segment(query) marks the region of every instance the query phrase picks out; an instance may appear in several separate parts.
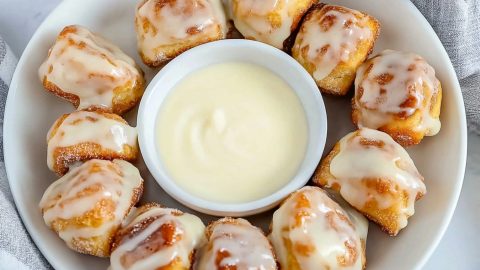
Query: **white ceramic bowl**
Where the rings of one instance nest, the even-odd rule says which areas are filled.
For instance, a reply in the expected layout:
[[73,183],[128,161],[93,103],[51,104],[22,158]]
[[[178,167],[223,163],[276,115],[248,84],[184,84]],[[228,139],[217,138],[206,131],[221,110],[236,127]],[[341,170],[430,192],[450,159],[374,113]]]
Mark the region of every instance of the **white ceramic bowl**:
[[[152,174],[161,187],[170,195],[183,204],[191,208],[204,213],[221,216],[243,216],[255,214],[269,209],[273,207],[290,193],[305,185],[309,180],[320,160],[325,146],[327,130],[327,123],[325,107],[317,86],[312,78],[301,65],[285,53],[275,48],[256,41],[234,39],[214,42],[202,45],[188,51],[176,58],[163,68],[153,79],[147,88],[140,105],[137,119],[140,148],[146,164]],[[272,71],[287,82],[299,98],[304,109],[309,128],[307,150],[303,160],[295,176],[284,186],[279,190],[265,197],[251,202],[226,204],[211,201],[200,198],[186,191],[176,184],[175,180],[170,177],[166,170],[158,152],[156,131],[157,115],[165,99],[179,82],[189,74],[199,69],[213,64],[233,61],[240,61],[252,63],[266,68]]]

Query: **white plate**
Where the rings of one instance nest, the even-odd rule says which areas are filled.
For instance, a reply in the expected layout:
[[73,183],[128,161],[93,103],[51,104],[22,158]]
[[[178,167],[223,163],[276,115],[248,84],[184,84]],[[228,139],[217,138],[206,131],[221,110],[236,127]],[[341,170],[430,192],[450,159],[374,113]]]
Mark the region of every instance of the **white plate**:
[[[82,24],[111,40],[140,63],[136,48],[134,25],[134,7],[137,1],[131,0],[69,0],[61,3],[40,26],[25,50],[20,60],[13,79],[8,97],[4,126],[5,161],[10,185],[17,207],[30,234],[50,263],[57,269],[106,269],[109,260],[78,254],[68,249],[62,241],[45,226],[37,205],[44,191],[57,177],[46,168],[46,134],[52,123],[63,113],[72,112],[71,105],[44,91],[37,75],[37,70],[59,31],[67,24]],[[394,239],[379,231],[377,226],[371,225],[367,246],[368,269],[411,269],[420,268],[432,253],[444,233],[454,211],[463,180],[466,158],[466,125],[463,101],[457,78],[447,54],[430,26],[409,0],[380,1],[376,0],[340,0],[328,1],[365,11],[379,19],[382,25],[382,32],[376,47],[376,52],[388,48],[415,52],[425,57],[436,70],[444,90],[444,96],[441,119],[443,126],[439,135],[424,140],[419,146],[408,149],[419,170],[425,177],[428,193],[416,205],[416,214],[409,221],[409,226]],[[351,108],[348,98],[334,98],[324,95],[329,121],[327,148],[353,128],[350,119]],[[138,164],[146,181],[144,201],[156,201],[168,206],[187,210],[165,194],[150,175],[143,164]],[[253,222],[264,227],[269,223],[271,212],[252,218]],[[134,125],[136,112],[131,112],[127,118]],[[143,66],[149,79],[155,72]],[[201,215],[207,223],[211,218]]]

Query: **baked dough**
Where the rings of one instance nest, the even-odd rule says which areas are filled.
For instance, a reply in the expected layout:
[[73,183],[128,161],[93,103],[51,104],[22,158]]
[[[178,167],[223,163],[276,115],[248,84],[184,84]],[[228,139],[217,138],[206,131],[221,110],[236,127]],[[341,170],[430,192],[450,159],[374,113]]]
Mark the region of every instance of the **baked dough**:
[[135,24],[137,33],[138,49],[144,63],[151,67],[158,67],[163,65],[170,60],[187,50],[202,44],[213,41],[224,39],[228,31],[225,15],[221,0],[141,0],[138,4],[136,10]]
[[356,214],[351,214],[330,198],[325,191],[318,187],[306,186],[290,195],[274,213],[269,237],[275,250],[281,269],[296,270],[327,269],[364,269],[366,262],[365,251],[368,228],[368,222],[363,216]]
[[381,227],[384,231],[393,236],[397,235],[399,231],[407,226],[409,217],[414,214],[414,203],[426,193],[426,189],[423,179],[406,151],[387,134],[373,129],[363,128],[347,135],[338,142],[317,169],[313,177],[313,182],[317,185],[335,190],[351,205]]
[[114,234],[131,209],[138,201],[143,191],[143,181],[137,168],[125,161],[121,160],[108,161],[100,160],[90,160],[72,170],[49,186],[42,198],[39,205],[43,215],[45,223],[63,239],[71,249],[81,253],[102,257],[109,257]]
[[126,121],[117,115],[100,111],[94,111],[82,110],[61,116],[52,126],[47,136],[48,149],[47,152],[47,162],[49,169],[60,175],[64,174],[69,170],[69,166],[77,162],[96,158],[105,160],[122,159],[130,161],[135,161],[139,153],[137,141],[137,134],[136,129],[128,125]]
[[70,102],[78,109],[87,109],[94,108],[118,114],[123,114],[135,106],[140,100],[143,94],[145,82],[142,71],[136,64],[133,59],[128,56],[116,46],[94,33],[79,25],[71,25],[64,28],[58,36],[54,44],[49,51],[47,58],[39,69],[39,76],[46,90]]
[[110,260],[111,264],[110,269],[115,270],[157,269],[166,270],[190,270],[193,264],[196,250],[205,243],[205,226],[199,218],[193,215],[185,213],[175,209],[165,208],[155,203],[148,203],[134,210],[127,221],[117,233],[112,248],[112,254]]
[[317,4],[308,12],[301,26],[292,49],[292,55],[313,77],[322,92],[335,95],[345,95],[350,89],[354,81],[356,70],[372,51],[376,40],[380,32],[380,24],[376,19],[364,13],[344,7],[340,6]]
[[280,49],[288,50],[288,39],[296,30],[307,10],[317,1],[310,0],[228,0],[228,8],[236,28],[245,38],[262,42],[273,46]]
[[355,125],[380,130],[389,134],[396,141],[403,146],[408,146],[420,143],[424,136],[434,136],[440,131],[441,125],[439,118],[441,108],[442,92],[441,84],[435,75],[435,70],[419,55],[391,50],[387,50],[363,63],[358,71],[355,83],[355,95],[352,101],[353,109],[352,118]]
[[201,250],[199,262],[194,269],[201,270],[228,270],[232,269],[241,270],[259,269],[266,270],[274,270],[278,269],[274,253],[268,240],[260,229],[252,225],[244,219],[223,218],[212,223],[207,227],[206,234],[209,243]]

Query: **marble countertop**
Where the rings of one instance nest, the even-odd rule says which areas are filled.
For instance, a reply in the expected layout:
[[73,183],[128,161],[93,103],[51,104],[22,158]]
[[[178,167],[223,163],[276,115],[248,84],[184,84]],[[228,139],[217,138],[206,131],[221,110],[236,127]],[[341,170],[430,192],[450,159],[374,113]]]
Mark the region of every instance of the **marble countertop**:
[[[445,235],[424,269],[480,269],[480,249],[478,246],[480,222],[480,196],[477,194],[480,189],[480,136],[473,134],[469,134],[468,141],[468,152],[467,167],[462,192],[455,213],[448,229]],[[0,7],[9,7],[0,9],[0,34],[5,38],[16,55],[20,56],[28,41],[38,26],[48,14],[61,0],[0,0]]]

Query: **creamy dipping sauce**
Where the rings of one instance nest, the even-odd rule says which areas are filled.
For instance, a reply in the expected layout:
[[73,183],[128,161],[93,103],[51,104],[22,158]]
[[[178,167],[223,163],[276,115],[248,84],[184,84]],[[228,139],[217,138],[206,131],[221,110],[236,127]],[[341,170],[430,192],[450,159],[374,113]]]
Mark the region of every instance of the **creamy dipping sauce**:
[[254,64],[238,62],[230,62],[210,66],[194,72],[178,83],[164,102],[158,116],[156,131],[158,152],[169,175],[180,187],[193,195],[212,201],[230,203],[248,202],[269,195],[286,185],[294,176],[303,160],[306,149],[308,128],[305,114],[299,99],[291,88],[285,81],[269,70]]

